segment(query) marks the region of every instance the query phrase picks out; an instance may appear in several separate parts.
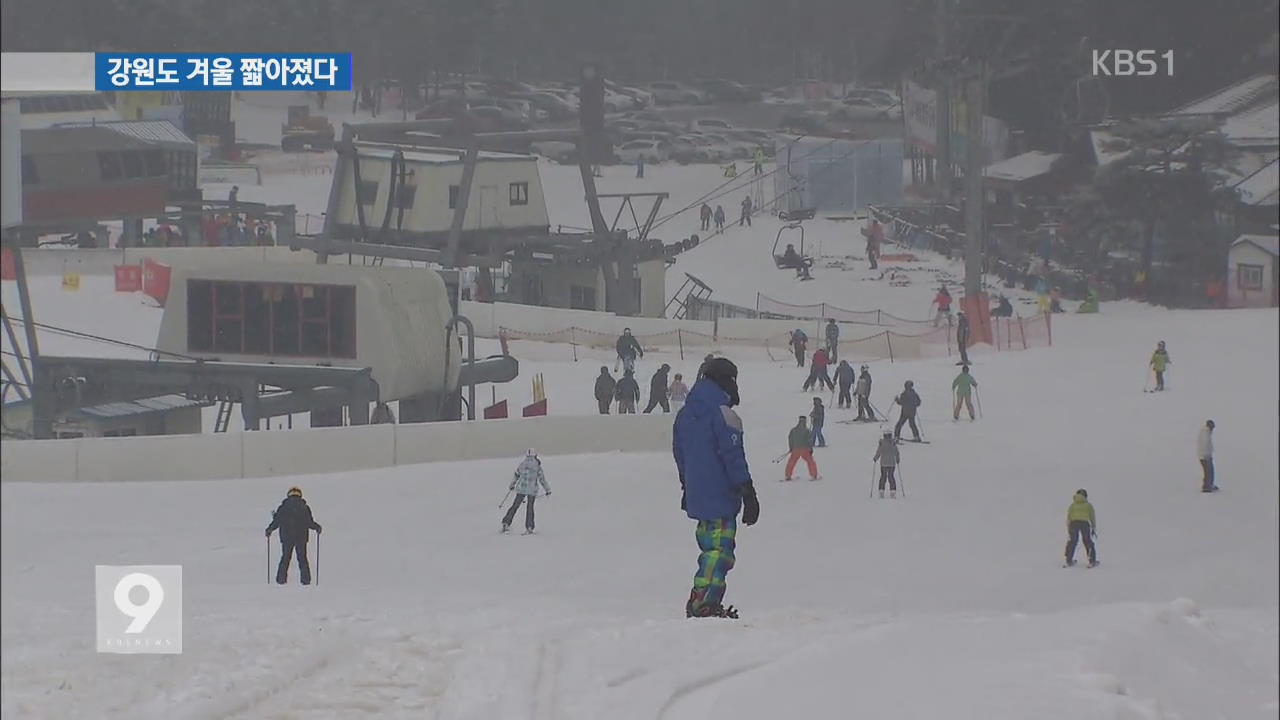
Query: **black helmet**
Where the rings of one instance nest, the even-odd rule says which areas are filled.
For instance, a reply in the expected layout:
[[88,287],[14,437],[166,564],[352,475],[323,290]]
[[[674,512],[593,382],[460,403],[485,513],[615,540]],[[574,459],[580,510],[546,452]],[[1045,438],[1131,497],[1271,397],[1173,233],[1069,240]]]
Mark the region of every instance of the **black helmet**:
[[909,388],[913,388],[914,385],[913,381],[909,380],[904,382],[904,387]]
[[705,361],[701,369],[701,375],[714,383],[729,395],[731,407],[740,403],[737,382],[738,369],[735,364],[727,358],[719,357]]
[[1077,489],[1076,493],[1086,498],[1087,499],[1088,498],[1088,494],[1086,490],[1084,489]]
[[608,372],[608,367],[606,366],[601,366],[600,370],[602,374],[607,374]]

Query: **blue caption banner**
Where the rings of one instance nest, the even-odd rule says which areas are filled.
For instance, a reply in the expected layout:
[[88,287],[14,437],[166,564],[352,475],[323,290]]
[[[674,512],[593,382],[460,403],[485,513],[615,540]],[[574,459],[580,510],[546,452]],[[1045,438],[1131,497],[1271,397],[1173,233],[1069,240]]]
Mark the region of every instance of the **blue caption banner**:
[[143,53],[95,53],[95,90],[100,91],[159,91],[172,90],[195,91],[276,91],[285,90],[348,91],[352,88],[352,54],[257,54],[235,53],[228,54],[178,53],[157,54]]

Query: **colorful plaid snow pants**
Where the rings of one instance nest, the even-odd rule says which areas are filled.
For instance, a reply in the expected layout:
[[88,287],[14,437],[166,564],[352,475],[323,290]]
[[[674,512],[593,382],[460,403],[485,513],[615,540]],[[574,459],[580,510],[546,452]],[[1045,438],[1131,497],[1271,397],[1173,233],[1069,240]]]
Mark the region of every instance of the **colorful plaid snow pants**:
[[694,579],[693,586],[696,606],[722,604],[726,588],[726,575],[735,565],[735,552],[736,518],[698,521],[696,532],[696,538],[701,551],[698,562],[698,571]]

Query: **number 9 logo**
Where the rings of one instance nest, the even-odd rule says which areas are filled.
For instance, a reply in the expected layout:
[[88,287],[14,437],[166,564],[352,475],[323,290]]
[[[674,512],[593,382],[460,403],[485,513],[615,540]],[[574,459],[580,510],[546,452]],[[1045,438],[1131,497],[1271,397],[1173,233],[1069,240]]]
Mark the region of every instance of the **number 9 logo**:
[[[141,633],[145,630],[164,602],[164,591],[158,580],[154,576],[144,573],[130,573],[119,580],[114,589],[114,602],[120,612],[133,619],[124,632],[131,634]],[[141,605],[134,604],[128,595],[135,587],[144,587],[148,592],[148,597],[145,603]]]

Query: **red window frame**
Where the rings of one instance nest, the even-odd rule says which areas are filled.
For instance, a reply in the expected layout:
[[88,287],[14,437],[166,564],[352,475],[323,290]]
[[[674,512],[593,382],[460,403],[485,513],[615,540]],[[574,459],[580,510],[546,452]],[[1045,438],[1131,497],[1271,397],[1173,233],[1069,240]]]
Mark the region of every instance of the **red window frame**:
[[[208,313],[210,332],[207,349],[192,347],[190,329],[188,329],[188,351],[195,352],[246,354],[261,354],[247,349],[246,294],[261,292],[266,299],[267,322],[263,331],[266,335],[267,355],[273,356],[353,359],[357,357],[357,333],[356,286],[303,283],[273,283],[244,281],[198,280],[189,280],[189,298],[194,283],[207,283],[210,287],[208,308],[200,308],[188,304],[188,328],[195,312]],[[285,352],[276,348],[277,302],[273,300],[277,290],[282,293],[291,293],[296,301],[296,314],[293,320],[296,325],[297,352]],[[235,347],[219,346],[220,329],[238,322]],[[304,342],[309,330],[320,333],[323,338],[323,349],[319,352],[306,352]],[[223,311],[219,305],[219,296],[226,298],[228,293],[234,294],[236,302],[233,310]],[[349,325],[340,336],[335,332],[334,321],[340,312],[344,315],[343,322]],[[324,297],[321,306],[308,314],[305,303],[313,299],[315,295]],[[304,297],[308,288],[313,295],[311,299]],[[350,307],[334,307],[346,301]]]

